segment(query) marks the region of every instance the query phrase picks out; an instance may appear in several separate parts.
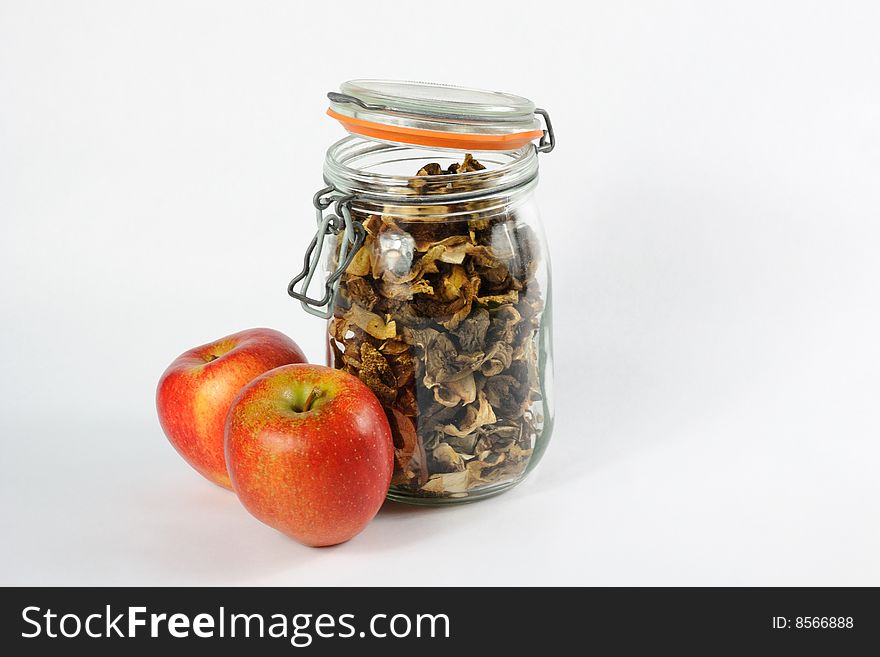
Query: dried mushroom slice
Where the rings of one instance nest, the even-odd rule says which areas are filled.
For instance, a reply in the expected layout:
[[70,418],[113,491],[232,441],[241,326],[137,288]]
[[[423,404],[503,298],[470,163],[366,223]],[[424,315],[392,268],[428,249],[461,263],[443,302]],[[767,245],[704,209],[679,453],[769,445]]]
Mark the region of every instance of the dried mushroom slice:
[[396,337],[396,323],[392,320],[386,321],[378,315],[354,303],[351,308],[343,317],[348,323],[357,327],[377,339],[384,340],[390,339]]
[[486,167],[479,162],[469,153],[467,153],[462,164],[456,169],[455,173],[464,173],[470,171],[484,170]]
[[485,347],[486,335],[491,322],[489,313],[484,309],[478,308],[455,329],[449,333],[456,337],[461,350],[467,352],[472,352],[481,350]]
[[485,395],[480,395],[479,406],[469,405],[462,420],[455,424],[447,424],[442,427],[443,432],[451,436],[460,437],[470,435],[485,425],[494,423],[497,419],[492,406],[488,402]]
[[396,397],[396,376],[384,356],[368,342],[361,342],[360,347],[361,365],[359,371],[359,376],[383,402],[393,401]]
[[378,303],[379,297],[368,280],[360,276],[345,275],[345,284],[341,286],[342,293],[350,305],[355,304],[368,311],[372,310],[374,306]]

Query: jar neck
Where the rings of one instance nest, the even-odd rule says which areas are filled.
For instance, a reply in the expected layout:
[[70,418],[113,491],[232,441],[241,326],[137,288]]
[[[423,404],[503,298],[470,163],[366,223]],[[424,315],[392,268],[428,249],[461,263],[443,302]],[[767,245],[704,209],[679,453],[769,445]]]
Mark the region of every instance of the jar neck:
[[487,151],[472,154],[486,169],[427,177],[413,175],[428,163],[437,162],[446,170],[447,165],[462,161],[465,153],[458,151],[434,149],[377,142],[356,137],[347,137],[329,147],[324,164],[324,181],[344,194],[354,194],[363,201],[396,205],[443,205],[474,200],[506,199],[507,203],[530,190],[537,180],[538,160],[534,145],[530,144],[515,152]]

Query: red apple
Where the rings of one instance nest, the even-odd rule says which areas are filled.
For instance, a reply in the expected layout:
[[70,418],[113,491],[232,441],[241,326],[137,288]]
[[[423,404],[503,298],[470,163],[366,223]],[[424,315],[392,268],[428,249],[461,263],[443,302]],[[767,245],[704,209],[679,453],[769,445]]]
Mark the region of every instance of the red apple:
[[356,377],[341,371],[323,366],[299,364],[280,367],[257,378],[244,388],[231,407],[226,424],[226,460],[233,488],[248,511],[261,521],[309,546],[328,546],[349,540],[365,527],[381,507],[389,486],[393,469],[393,445],[390,427],[382,407],[370,389]]
[[186,461],[207,478],[218,485],[231,489],[224,456],[224,429],[227,412],[236,396],[246,384],[261,374],[282,365],[306,362],[306,358],[296,343],[280,332],[271,329],[257,328],[239,332],[190,350],[179,356],[166,370],[159,381],[156,398],[157,411],[162,428],[171,443]]

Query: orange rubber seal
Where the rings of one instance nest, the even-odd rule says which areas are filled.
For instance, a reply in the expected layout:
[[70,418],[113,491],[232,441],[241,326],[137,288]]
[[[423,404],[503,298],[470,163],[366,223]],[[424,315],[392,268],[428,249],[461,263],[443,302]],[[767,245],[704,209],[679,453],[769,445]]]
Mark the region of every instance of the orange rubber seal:
[[492,135],[484,134],[455,133],[397,126],[376,123],[343,115],[328,107],[327,114],[341,123],[347,131],[367,137],[386,141],[443,148],[485,150],[516,150],[535,139],[543,137],[543,130],[535,130],[505,134]]

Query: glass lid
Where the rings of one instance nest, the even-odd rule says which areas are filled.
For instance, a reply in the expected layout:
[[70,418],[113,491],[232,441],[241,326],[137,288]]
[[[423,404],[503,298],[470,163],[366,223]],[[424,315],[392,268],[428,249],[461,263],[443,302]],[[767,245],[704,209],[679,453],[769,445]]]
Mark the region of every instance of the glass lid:
[[327,113],[339,121],[351,133],[386,142],[456,149],[517,150],[529,142],[545,136],[538,114],[545,115],[529,99],[512,94],[433,83],[361,79],[342,83],[340,91],[327,94],[331,102]]

